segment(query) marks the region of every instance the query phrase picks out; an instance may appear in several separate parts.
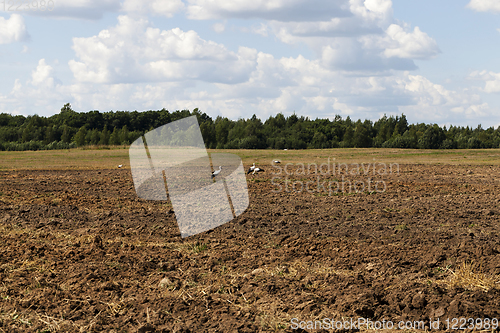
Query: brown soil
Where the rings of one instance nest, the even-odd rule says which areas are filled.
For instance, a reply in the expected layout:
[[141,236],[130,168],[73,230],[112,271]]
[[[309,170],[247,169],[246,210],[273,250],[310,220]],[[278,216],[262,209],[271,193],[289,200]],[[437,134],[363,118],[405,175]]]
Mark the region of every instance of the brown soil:
[[[331,195],[327,193],[287,192],[275,193],[270,166],[263,166],[267,172],[249,177],[250,207],[240,216],[219,228],[185,239],[181,239],[170,203],[139,200],[134,191],[130,170],[50,171],[0,171],[0,332],[227,332],[292,331],[291,320],[306,321],[332,319],[367,318],[374,321],[425,321],[440,319],[443,330],[446,318],[500,318],[500,249],[499,166],[400,165],[400,173],[374,178],[386,180],[387,190],[383,193],[362,193]],[[465,283],[452,280],[463,264],[472,262],[475,266]],[[296,175],[293,180],[317,180],[315,175]],[[473,281],[473,276],[490,280],[483,283]],[[345,176],[352,181],[357,177]]]

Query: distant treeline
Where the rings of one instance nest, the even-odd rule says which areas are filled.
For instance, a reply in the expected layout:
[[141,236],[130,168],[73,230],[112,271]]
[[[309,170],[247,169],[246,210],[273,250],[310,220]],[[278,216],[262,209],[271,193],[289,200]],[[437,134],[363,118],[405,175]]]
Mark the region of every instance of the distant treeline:
[[167,110],[137,112],[119,111],[102,113],[98,111],[82,112],[74,112],[69,103],[64,105],[60,113],[49,117],[0,114],[0,150],[24,150],[63,149],[86,146],[128,145],[145,133],[164,124],[193,115],[197,116],[201,131],[207,148],[228,149],[286,149],[368,147],[397,148],[445,149],[464,148],[498,148],[500,144],[500,127],[483,129],[480,125],[476,128],[450,126],[449,128],[441,127],[436,124],[408,124],[405,115],[393,117],[383,117],[375,122],[368,120],[353,120],[336,116],[333,120],[325,119],[311,119],[293,114],[287,117],[280,113],[267,119],[264,123],[254,115],[248,119],[231,120],[227,118],[218,116],[215,120],[196,109],[171,112]]

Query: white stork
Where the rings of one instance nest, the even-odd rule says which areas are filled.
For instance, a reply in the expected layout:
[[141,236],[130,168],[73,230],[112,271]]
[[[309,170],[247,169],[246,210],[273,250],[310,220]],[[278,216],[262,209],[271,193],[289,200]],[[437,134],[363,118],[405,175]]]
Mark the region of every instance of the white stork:
[[219,175],[222,169],[222,166],[219,166],[219,169],[213,172],[211,177],[212,179],[216,177],[218,175]]
[[261,168],[255,168],[253,171],[252,175],[254,175],[256,173],[260,172],[264,172],[265,170]]
[[256,166],[255,167],[255,163],[253,163],[253,166],[252,166],[248,169],[247,174],[248,174],[255,170]]

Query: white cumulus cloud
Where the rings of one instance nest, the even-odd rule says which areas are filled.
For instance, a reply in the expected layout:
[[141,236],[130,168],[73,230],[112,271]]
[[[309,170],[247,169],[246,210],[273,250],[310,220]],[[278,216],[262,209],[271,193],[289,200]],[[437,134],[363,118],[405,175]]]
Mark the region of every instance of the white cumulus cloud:
[[0,44],[7,44],[11,43],[25,40],[29,38],[25,24],[22,16],[18,14],[12,14],[8,20],[0,16]]
[[388,57],[394,57],[414,59],[424,59],[431,58],[437,55],[440,51],[435,40],[431,38],[417,27],[414,28],[413,32],[407,32],[400,26],[396,24],[391,24],[386,31],[387,35],[388,44],[385,49],[384,54]]
[[476,11],[485,12],[489,11],[493,12],[500,13],[500,1],[496,0],[471,0],[467,5],[466,7],[472,9]]
[[[411,121],[451,123],[458,119],[480,121],[479,117],[495,113],[473,90],[448,89],[420,75],[410,75],[409,70],[417,69],[413,59],[431,59],[440,52],[436,41],[420,29],[394,19],[391,0],[342,0],[326,1],[286,0],[256,1],[187,0],[185,7],[180,0],[170,2],[125,0],[121,3],[106,0],[100,5],[91,0],[75,2],[73,6],[95,5],[103,10],[127,11],[127,15],[119,16],[117,24],[87,37],[72,38],[74,57],[67,63],[76,82],[63,84],[54,76],[54,63],[41,59],[33,65],[30,80],[16,80],[10,93],[0,96],[0,110],[23,112],[33,103],[40,106],[37,110],[51,110],[53,114],[67,101],[77,110],[97,110],[192,109],[196,107],[212,115],[222,114],[233,119],[255,113],[262,119],[280,112],[316,117],[333,117],[337,114],[364,119],[376,119],[384,114],[406,114]],[[258,18],[263,21],[251,22],[246,30],[264,36],[275,34],[282,42],[293,44],[305,43],[317,54],[311,60],[301,55],[293,57],[279,57],[245,46],[244,38],[234,50],[221,43],[202,38],[197,32],[173,27],[165,30],[156,28],[146,17],[155,13],[167,17],[185,9],[190,18],[220,20],[207,23],[216,31],[225,32],[227,18]],[[477,77],[484,86],[481,92],[500,92],[500,79],[495,72],[482,72]],[[72,5],[62,0],[64,5]]]
[[487,93],[500,93],[500,73],[496,73],[491,71],[473,71],[469,76],[470,79],[474,79],[484,81],[485,84],[483,89],[482,90]]
[[[321,60],[309,60],[302,56],[275,58],[273,55],[248,49],[256,63],[246,79],[239,82],[210,82],[186,78],[174,81],[140,82],[98,82],[79,80],[73,84],[63,85],[54,75],[54,69],[44,59],[40,59],[32,72],[31,79],[23,83],[17,79],[12,90],[8,95],[0,95],[0,111],[16,112],[26,114],[36,105],[38,114],[53,114],[68,100],[76,110],[141,110],[166,108],[170,110],[199,108],[213,116],[220,114],[234,119],[256,113],[262,120],[280,111],[289,116],[294,110],[298,114],[311,117],[333,117],[338,114],[356,119],[376,119],[385,114],[406,114],[411,121],[463,124],[471,120],[479,122],[495,114],[493,109],[476,94],[468,90],[451,90],[420,75],[412,75],[408,72],[393,71],[391,75],[356,76],[341,70],[324,68]],[[499,79],[496,73],[477,73],[478,78],[490,81]],[[193,59],[201,56],[196,52],[191,51],[176,56]],[[113,37],[113,31],[99,33],[100,38]]]
[[225,28],[225,24],[223,23],[216,23],[212,25],[212,28],[215,32],[220,33],[224,32]]
[[271,21],[269,25],[274,33],[282,42],[293,45],[303,43],[309,46],[326,67],[360,73],[365,72],[383,72],[389,70],[413,70],[417,68],[413,60],[418,59],[429,59],[435,57],[440,51],[436,41],[417,26],[413,30],[404,22],[396,24],[393,19],[392,0],[349,0],[350,16],[339,17],[332,17],[328,20],[310,20],[286,22]]
[[[23,82],[22,80],[16,78],[12,90],[5,96],[0,95],[0,112],[11,112],[14,114],[24,114],[24,115],[36,113],[40,115],[51,115],[57,112],[58,109],[56,105],[62,105],[72,97],[67,93],[68,87],[64,86],[54,74],[53,67],[48,64],[45,59],[40,59],[31,74],[31,78]],[[8,101],[8,103],[2,103],[1,100]]]
[[46,64],[46,63],[45,59],[40,59],[37,68],[32,72],[32,76],[31,83],[36,86],[43,84],[44,84],[48,86],[53,86],[54,82],[54,80],[52,76],[53,69],[50,65]]
[[267,25],[263,23],[258,24],[260,25],[256,25],[252,26],[251,30],[252,32],[262,36],[265,37],[269,36],[268,35],[268,31],[269,29]]
[[76,79],[83,82],[116,83],[124,83],[162,81],[197,80],[212,82],[238,82],[247,80],[255,65],[256,51],[245,47],[240,47],[237,53],[227,50],[223,45],[200,38],[198,34],[192,30],[186,31],[176,28],[169,30],[162,30],[149,26],[149,22],[144,19],[135,20],[127,16],[120,16],[118,25],[108,30],[103,30],[96,36],[85,38],[73,38],[73,48],[79,60],[70,60],[69,65]]
[[[338,7],[346,10],[349,14],[336,15],[333,13],[325,17],[318,15],[315,17],[303,17],[302,19],[283,21],[276,18],[271,18],[271,25],[278,36],[282,41],[287,43],[304,42],[308,43],[307,39],[302,39],[299,37],[355,37],[370,34],[382,34],[384,30],[392,20],[392,4],[391,0],[351,0],[347,3]],[[327,40],[321,40],[322,43],[327,42]]]
[[337,39],[322,49],[321,56],[322,62],[324,66],[332,69],[336,69],[348,71],[361,75],[368,72],[385,72],[389,70],[413,70],[417,68],[412,59],[396,57],[387,57],[384,53],[384,48],[381,46],[380,39],[373,36],[367,36],[354,39]]
[[384,26],[388,24],[392,19],[393,13],[392,4],[392,0],[350,0],[350,9],[353,14],[359,17],[363,17],[365,21],[370,22],[379,22]]
[[[457,123],[455,118],[458,113],[468,119],[480,121],[480,118],[491,114],[492,111],[487,103],[481,102],[480,96],[466,91],[455,91],[449,90],[441,85],[432,82],[426,78],[420,75],[409,75],[404,84],[404,90],[412,97],[414,102],[410,105],[401,107],[401,110],[406,111],[407,114],[418,114],[418,118],[428,122],[430,118],[451,123]],[[449,114],[451,110],[455,115]]]

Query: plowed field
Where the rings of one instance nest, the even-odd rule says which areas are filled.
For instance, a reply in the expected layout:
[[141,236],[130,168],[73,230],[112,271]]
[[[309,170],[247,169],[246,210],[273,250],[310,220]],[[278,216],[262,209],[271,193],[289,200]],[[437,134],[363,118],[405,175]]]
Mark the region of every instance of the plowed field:
[[[453,318],[480,319],[484,329],[485,318],[500,318],[500,167],[487,165],[399,164],[399,172],[372,176],[385,184],[385,191],[337,192],[318,191],[318,174],[290,174],[289,179],[296,187],[286,191],[284,174],[273,183],[274,170],[267,162],[258,164],[267,172],[247,176],[250,199],[250,207],[236,219],[213,230],[182,239],[175,220],[175,214],[169,201],[148,201],[136,198],[130,169],[54,170],[0,170],[0,332],[217,332],[300,331],[308,325],[363,318],[379,322],[423,321],[429,331],[430,321],[440,320],[440,330],[446,329],[446,318],[451,328]],[[365,180],[367,175],[342,174],[322,176],[320,181]],[[309,182],[313,191],[298,191],[300,183]],[[323,331],[334,331],[323,325]]]

